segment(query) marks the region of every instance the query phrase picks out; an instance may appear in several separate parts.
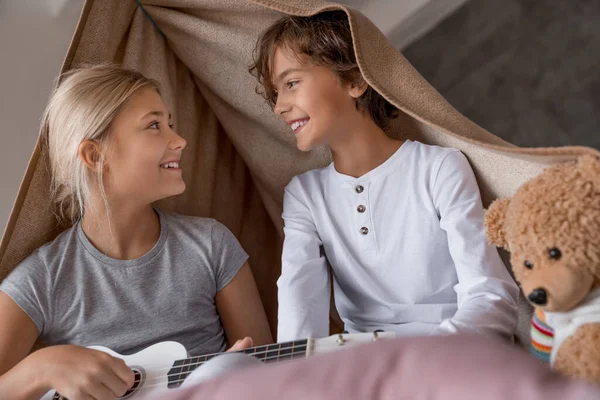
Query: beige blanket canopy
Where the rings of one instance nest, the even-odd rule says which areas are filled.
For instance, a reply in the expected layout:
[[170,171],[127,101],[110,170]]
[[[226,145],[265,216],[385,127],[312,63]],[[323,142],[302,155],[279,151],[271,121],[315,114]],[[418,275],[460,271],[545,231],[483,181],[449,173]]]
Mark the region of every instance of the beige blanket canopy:
[[[293,135],[255,92],[256,81],[248,72],[256,39],[262,30],[284,14],[311,15],[326,10],[341,9],[346,11],[351,25],[358,62],[366,81],[403,112],[390,130],[394,136],[460,149],[466,154],[476,173],[485,205],[495,198],[512,194],[519,185],[538,174],[545,166],[586,154],[600,155],[597,150],[581,147],[542,148],[528,149],[515,147],[481,128],[455,110],[408,62],[367,18],[352,8],[318,0],[141,0],[87,0],[63,67],[63,72],[82,64],[112,62],[140,71],[160,82],[165,99],[172,111],[177,130],[189,142],[181,162],[187,189],[183,195],[163,201],[159,207],[185,214],[214,217],[229,227],[250,255],[250,261],[273,331],[276,327],[276,281],[279,274],[282,239],[282,206],[283,188],[295,174],[324,165],[331,160],[325,149],[303,154],[296,149]],[[37,247],[51,240],[66,227],[58,224],[49,201],[49,178],[46,149],[41,138],[35,148],[0,245],[0,280]],[[526,338],[529,324],[529,308],[523,303],[519,337]],[[332,329],[340,329],[333,317]]]

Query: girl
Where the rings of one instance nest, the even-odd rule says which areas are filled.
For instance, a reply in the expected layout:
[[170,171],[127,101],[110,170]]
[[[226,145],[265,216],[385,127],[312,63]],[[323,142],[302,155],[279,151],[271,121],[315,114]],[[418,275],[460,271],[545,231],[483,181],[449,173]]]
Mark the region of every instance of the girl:
[[[137,73],[110,66],[98,66],[73,71],[67,74],[52,95],[43,120],[49,152],[52,177],[52,193],[61,215],[75,222],[72,227],[25,259],[0,286],[0,397],[14,399],[38,399],[52,387],[69,399],[113,399],[124,394],[133,383],[133,374],[120,359],[81,346],[103,345],[123,354],[136,352],[156,342],[170,340],[182,343],[191,355],[219,352],[239,340],[235,349],[247,348],[251,343],[264,344],[273,341],[245,252],[229,230],[214,220],[173,214],[153,208],[154,201],[182,193],[185,188],[179,163],[187,142],[173,130],[168,109],[161,98],[157,83]],[[50,346],[28,355],[38,337]]]

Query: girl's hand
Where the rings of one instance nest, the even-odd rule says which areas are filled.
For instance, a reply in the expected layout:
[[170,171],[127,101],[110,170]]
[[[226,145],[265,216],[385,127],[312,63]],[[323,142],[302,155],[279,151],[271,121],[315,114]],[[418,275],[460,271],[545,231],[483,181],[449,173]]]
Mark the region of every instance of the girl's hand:
[[236,342],[232,347],[227,350],[227,352],[233,352],[243,350],[253,346],[253,342],[252,338],[248,337],[244,337],[244,338],[237,341]]
[[127,390],[134,385],[134,374],[127,366],[124,361],[103,352],[72,345],[62,345],[49,347],[38,351],[32,354],[31,365],[38,369],[42,383],[48,390],[53,389],[70,400],[88,399],[103,400],[112,400],[125,394]]

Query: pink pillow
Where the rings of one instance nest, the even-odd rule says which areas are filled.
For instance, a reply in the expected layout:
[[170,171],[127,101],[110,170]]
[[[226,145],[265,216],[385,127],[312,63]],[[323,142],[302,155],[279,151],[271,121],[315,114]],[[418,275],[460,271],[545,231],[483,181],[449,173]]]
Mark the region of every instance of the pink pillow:
[[373,399],[388,400],[482,400],[539,400],[600,399],[600,392],[597,388],[582,382],[567,379],[549,370],[524,351],[496,340],[457,335],[453,336],[409,338],[387,340],[301,360],[238,371],[189,388],[173,392],[169,398],[178,399],[217,400],[258,400],[275,399],[296,400]]

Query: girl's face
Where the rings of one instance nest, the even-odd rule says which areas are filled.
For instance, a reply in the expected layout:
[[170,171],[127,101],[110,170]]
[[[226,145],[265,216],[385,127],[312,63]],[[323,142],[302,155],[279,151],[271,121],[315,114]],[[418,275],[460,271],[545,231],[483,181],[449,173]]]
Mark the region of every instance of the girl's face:
[[274,110],[291,128],[295,135],[298,148],[303,151],[307,151],[318,145],[330,145],[335,141],[342,139],[355,125],[355,121],[362,115],[356,108],[356,98],[363,94],[365,89],[342,84],[337,75],[327,68],[313,65],[307,60],[302,62],[288,49],[278,48],[275,52],[273,60],[273,73],[272,80],[277,91],[277,99]]
[[132,97],[112,123],[104,168],[104,183],[106,193],[110,201],[128,201],[133,200],[147,204],[164,198],[182,193],[185,189],[180,162],[182,152],[187,142],[175,132],[170,124],[170,113],[159,95],[153,88],[144,88]]

